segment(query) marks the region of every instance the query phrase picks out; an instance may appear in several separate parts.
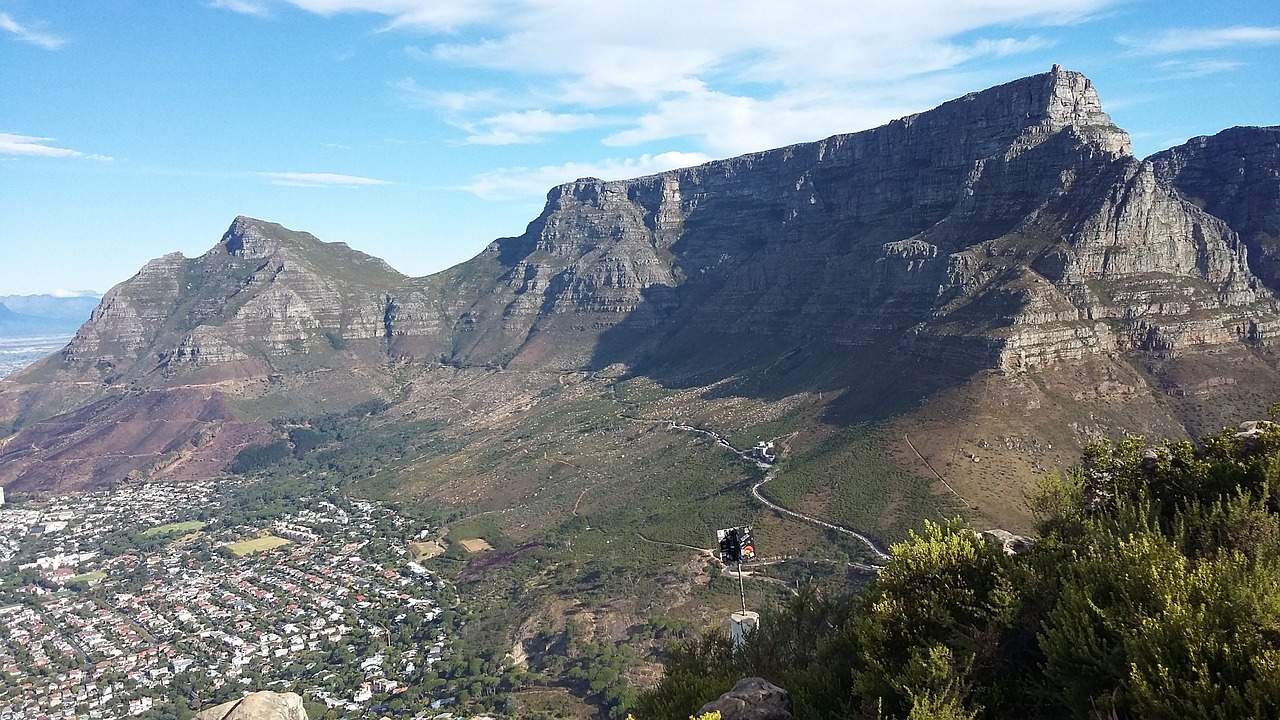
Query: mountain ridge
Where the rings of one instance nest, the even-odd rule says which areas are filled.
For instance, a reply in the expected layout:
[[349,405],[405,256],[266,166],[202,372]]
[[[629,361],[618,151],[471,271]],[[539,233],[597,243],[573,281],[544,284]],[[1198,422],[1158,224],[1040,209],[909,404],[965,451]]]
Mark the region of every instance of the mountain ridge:
[[[165,255],[111,291],[65,351],[0,384],[0,420],[17,432],[4,447],[52,447],[57,430],[43,421],[94,401],[197,387],[223,394],[232,417],[267,419],[353,406],[371,398],[404,402],[404,418],[431,415],[481,449],[496,430],[534,422],[572,382],[606,392],[615,381],[640,377],[674,392],[695,391],[709,419],[743,429],[799,411],[818,428],[807,443],[858,422],[886,423],[918,438],[911,448],[894,439],[895,463],[923,473],[914,456],[958,455],[967,426],[975,434],[970,455],[995,453],[1023,471],[1052,468],[1082,442],[1120,428],[1182,436],[1204,432],[1221,420],[1260,413],[1280,387],[1271,345],[1277,326],[1277,297],[1249,263],[1250,247],[1194,185],[1195,150],[1183,164],[1133,158],[1127,135],[1110,121],[1087,77],[1055,66],[1051,71],[968,95],[877,128],[629,180],[582,179],[551,189],[544,210],[521,235],[497,239],[471,260],[432,276],[411,278],[356,250],[255,219],[238,217],[216,245],[198,258]],[[40,453],[15,457],[0,447],[0,483],[17,487],[64,487],[39,470]],[[80,483],[105,484],[170,466],[187,451],[172,443],[130,469],[103,463]],[[994,486],[979,464],[951,463],[952,484],[981,503],[1017,488],[1017,480]],[[1263,196],[1274,158],[1262,150],[1249,156]],[[1026,408],[1014,417],[998,417],[999,403]]]
[[49,294],[39,295],[16,295],[0,296],[0,338],[39,335],[51,335],[72,334],[87,319],[98,300],[97,295],[77,295],[68,297]]

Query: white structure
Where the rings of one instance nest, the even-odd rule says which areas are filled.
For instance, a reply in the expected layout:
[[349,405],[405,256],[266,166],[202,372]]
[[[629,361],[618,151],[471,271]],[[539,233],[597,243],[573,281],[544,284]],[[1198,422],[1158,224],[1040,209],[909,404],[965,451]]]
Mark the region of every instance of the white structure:
[[739,647],[744,643],[747,635],[757,629],[759,625],[759,614],[752,611],[735,612],[730,615],[727,621],[728,628],[734,647]]
[[760,441],[749,452],[750,456],[760,461],[770,464],[776,463],[777,458],[774,448],[774,443],[771,441]]

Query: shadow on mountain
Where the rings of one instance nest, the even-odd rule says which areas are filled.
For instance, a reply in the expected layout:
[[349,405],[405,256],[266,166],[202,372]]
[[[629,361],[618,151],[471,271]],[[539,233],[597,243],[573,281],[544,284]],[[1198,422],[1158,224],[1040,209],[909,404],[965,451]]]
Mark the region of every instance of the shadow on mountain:
[[[985,368],[976,363],[922,358],[901,351],[897,334],[882,333],[868,338],[864,344],[852,345],[781,334],[738,334],[688,324],[668,335],[666,326],[653,327],[644,319],[648,313],[640,309],[600,336],[591,367],[597,371],[618,362],[628,364],[631,376],[642,376],[671,389],[707,388],[703,398],[747,397],[773,401],[803,393],[828,395],[826,421],[839,425],[887,419],[919,406],[936,393],[961,384]],[[665,305],[677,289],[656,287]]]

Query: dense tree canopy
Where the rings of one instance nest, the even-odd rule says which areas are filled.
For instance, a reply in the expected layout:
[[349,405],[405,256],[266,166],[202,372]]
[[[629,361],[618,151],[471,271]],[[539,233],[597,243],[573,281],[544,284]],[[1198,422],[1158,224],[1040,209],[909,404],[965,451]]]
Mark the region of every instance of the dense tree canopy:
[[1226,431],[1199,442],[1167,442],[1153,447],[1140,437],[1091,445],[1074,471],[1045,481],[1032,500],[1040,534],[1032,550],[1012,557],[958,521],[930,524],[893,548],[891,562],[867,591],[856,597],[829,597],[810,589],[762,616],[761,628],[739,649],[718,633],[671,650],[662,685],[638,698],[635,715],[642,720],[682,720],[746,675],[760,675],[790,690],[798,718],[1048,718],[1280,718],[1280,427],[1260,422],[1246,432]]

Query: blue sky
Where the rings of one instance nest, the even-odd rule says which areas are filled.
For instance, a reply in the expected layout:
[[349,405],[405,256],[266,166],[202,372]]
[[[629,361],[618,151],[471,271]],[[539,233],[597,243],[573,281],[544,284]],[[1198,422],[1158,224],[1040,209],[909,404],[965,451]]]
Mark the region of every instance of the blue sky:
[[1090,76],[1115,122],[1131,133],[1138,156],[1234,125],[1280,125],[1280,5],[1273,0],[1206,3],[1199,0],[895,0],[571,2],[564,0],[0,0],[0,295],[86,289],[102,292],[133,274],[148,259],[177,250],[191,257],[210,249],[238,213],[271,220],[378,255],[406,274],[423,276],[467,259],[496,237],[519,234],[538,213],[549,187],[581,176],[623,178],[872,127],[963,94],[1062,65]]

